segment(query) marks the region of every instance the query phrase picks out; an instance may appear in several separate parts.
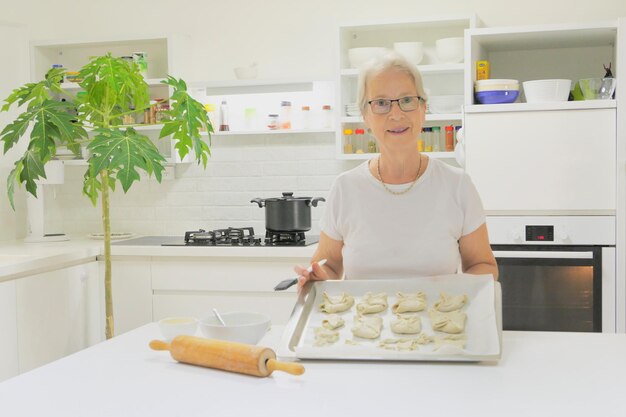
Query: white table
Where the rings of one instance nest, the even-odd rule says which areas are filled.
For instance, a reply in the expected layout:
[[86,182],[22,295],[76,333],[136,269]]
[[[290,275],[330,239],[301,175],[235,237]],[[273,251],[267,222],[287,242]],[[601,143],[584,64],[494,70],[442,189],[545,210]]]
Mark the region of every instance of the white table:
[[[205,416],[438,416],[626,416],[626,335],[565,333],[503,332],[503,359],[497,364],[479,363],[372,362],[303,361],[307,373],[298,377],[276,371],[270,378],[260,378],[175,363],[167,352],[151,351],[147,345],[149,340],[160,337],[157,326],[150,324],[0,384],[0,416],[14,417],[61,416],[65,417],[106,416],[178,417]],[[277,326],[260,343],[275,348],[283,328]]]

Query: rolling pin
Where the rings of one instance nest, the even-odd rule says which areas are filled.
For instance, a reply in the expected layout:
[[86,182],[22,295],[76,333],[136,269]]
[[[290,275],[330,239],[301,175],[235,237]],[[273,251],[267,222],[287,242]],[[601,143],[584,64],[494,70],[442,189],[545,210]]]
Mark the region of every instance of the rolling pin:
[[268,376],[274,371],[279,370],[294,375],[302,375],[305,370],[301,364],[290,362],[281,362],[276,359],[275,352],[269,348],[228,341],[180,335],[174,338],[170,344],[159,340],[152,340],[149,345],[153,350],[169,350],[173,359],[180,362],[223,370],[257,376],[264,377]]

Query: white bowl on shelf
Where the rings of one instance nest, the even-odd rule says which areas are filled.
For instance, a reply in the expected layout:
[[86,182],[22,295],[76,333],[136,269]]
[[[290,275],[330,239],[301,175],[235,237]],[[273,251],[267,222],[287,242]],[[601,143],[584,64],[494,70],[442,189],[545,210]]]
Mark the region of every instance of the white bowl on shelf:
[[348,49],[348,57],[350,64],[351,68],[361,68],[370,61],[378,58],[382,56],[388,50],[383,47],[358,47]]
[[428,102],[428,109],[431,114],[452,114],[461,113],[464,97],[463,95],[442,95],[438,96],[433,96],[429,97]]
[[526,81],[522,83],[527,103],[561,102],[563,101],[567,101],[570,93],[571,80],[567,79],[544,79],[542,80],[538,80]]
[[423,58],[424,54],[423,42],[395,42],[393,45],[393,49],[398,53],[406,58],[410,62],[416,65],[420,64]]
[[444,38],[440,39],[435,42],[435,46],[438,59],[443,63],[459,63],[463,61],[464,57],[464,37],[451,37],[449,38]]

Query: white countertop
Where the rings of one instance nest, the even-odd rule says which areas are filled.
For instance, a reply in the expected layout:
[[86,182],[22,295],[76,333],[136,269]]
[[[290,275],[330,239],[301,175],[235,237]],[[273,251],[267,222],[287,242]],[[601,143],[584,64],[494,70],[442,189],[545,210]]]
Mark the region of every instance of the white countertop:
[[[301,377],[278,372],[265,379],[176,363],[167,352],[154,352],[147,347],[149,340],[160,337],[156,324],[150,324],[4,382],[0,383],[0,414],[13,417],[26,416],[141,416],[162,417],[186,416],[369,416],[535,416],[623,416],[626,408],[623,396],[626,385],[626,334],[545,333],[541,332],[503,332],[503,356],[499,363],[471,363],[304,361],[306,372]],[[283,327],[275,327],[260,344],[276,348]]]
[[[10,241],[0,242],[0,282],[96,260],[98,256],[103,254],[103,241],[84,238],[73,238],[69,241],[44,243],[25,243],[21,241]],[[301,247],[196,247],[149,245],[126,245],[123,240],[112,241],[111,252],[113,258],[135,256],[139,257],[198,258],[233,258],[237,257],[273,259],[310,259],[317,248],[317,244]]]

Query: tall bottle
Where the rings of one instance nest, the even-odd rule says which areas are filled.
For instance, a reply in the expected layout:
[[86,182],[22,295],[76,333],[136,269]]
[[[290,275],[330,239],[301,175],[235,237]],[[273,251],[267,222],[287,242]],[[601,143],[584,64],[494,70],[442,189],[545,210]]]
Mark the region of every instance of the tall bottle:
[[343,134],[344,134],[343,139],[344,144],[343,149],[344,154],[350,154],[354,153],[353,142],[353,130],[351,129],[344,129]]
[[364,133],[365,133],[364,129],[360,128],[355,130],[354,140],[355,142],[355,148],[356,146],[355,153],[356,153],[360,154],[368,152],[368,147]]
[[440,128],[439,126],[435,126],[433,127],[432,128],[432,151],[435,152],[439,152],[441,151],[440,140],[441,142],[440,135]]
[[220,124],[219,131],[229,131],[229,125],[228,106],[227,101],[223,100],[221,103],[220,108]]
[[417,147],[417,148],[419,152],[424,152],[425,150],[425,141],[424,139],[425,131],[423,127],[418,138]]
[[446,152],[450,152],[454,151],[454,127],[451,125],[447,126],[445,126],[445,150]]
[[292,126],[291,121],[291,110],[292,106],[290,101],[282,101],[281,103],[280,120],[280,128],[283,129],[291,129]]
[[432,138],[432,128],[430,127],[426,127],[425,126],[424,131],[425,152],[431,152],[433,151]]

